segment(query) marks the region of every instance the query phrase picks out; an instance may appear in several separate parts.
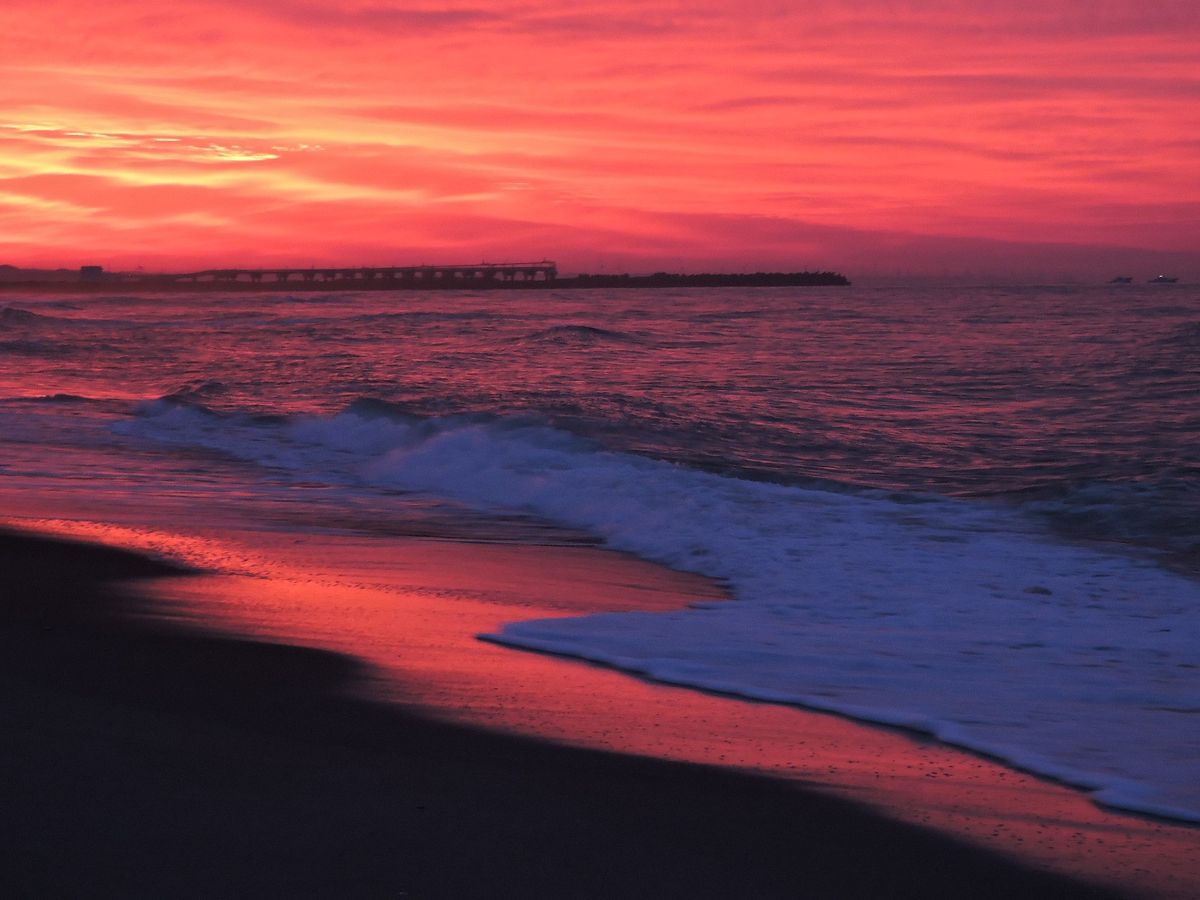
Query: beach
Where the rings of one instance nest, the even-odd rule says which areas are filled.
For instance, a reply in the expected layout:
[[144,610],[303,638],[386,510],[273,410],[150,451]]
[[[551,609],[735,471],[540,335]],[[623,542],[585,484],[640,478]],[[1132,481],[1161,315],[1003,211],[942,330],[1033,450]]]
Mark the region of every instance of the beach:
[[1200,241],[1195,4],[1071,3],[753,3],[311,0],[3,1],[0,12],[0,658],[0,900],[284,897],[563,900],[938,898],[1200,900]]
[[[1194,674],[1200,645],[1192,443],[1194,322],[1187,297],[1085,288],[887,289],[846,288],[464,292],[15,296],[0,321],[0,525],[60,542],[6,544],[6,759],[13,895],[229,896],[286,884],[290,893],[433,896],[1125,896],[1179,900],[1195,895],[1200,843]],[[62,540],[120,548],[136,557],[86,550]]]
[[[540,548],[494,547],[439,541],[390,551],[392,585],[378,566],[380,541],[331,541],[290,551],[260,546],[254,552],[275,560],[277,578],[182,575],[147,557],[10,531],[3,536],[6,756],[6,844],[17,861],[4,875],[12,896],[223,896],[265,892],[315,896],[514,897],[1186,896],[1189,861],[1177,856],[1197,832],[1096,812],[1073,822],[1033,790],[1020,813],[996,805],[991,814],[1045,848],[1070,830],[1091,846],[1075,857],[1058,847],[1058,874],[1044,852],[997,852],[949,827],[923,828],[846,797],[856,778],[810,770],[817,755],[853,768],[853,760],[880,751],[868,741],[849,754],[838,728],[810,730],[808,743],[789,779],[759,775],[726,721],[704,720],[722,705],[740,710],[741,730],[751,746],[762,736],[755,710],[833,723],[911,746],[907,760],[878,756],[877,779],[896,781],[895,770],[932,763],[912,739],[811,714],[649,685],[587,665],[445,637],[446,622],[429,621],[439,605],[472,625],[480,620],[468,587],[488,583],[492,616],[512,616],[495,598],[515,595],[541,615],[558,595],[563,615],[595,601],[596,578],[622,578],[625,592],[603,591],[622,607],[670,603],[673,573],[587,548],[558,548],[560,581],[533,566]],[[361,640],[328,625],[346,601],[357,605],[361,631],[390,646],[391,666],[324,649]],[[398,581],[423,600],[380,635],[381,597],[403,607]],[[927,803],[931,816],[956,794],[965,811],[982,805],[969,780]],[[759,746],[759,769],[769,770],[789,755],[780,744]],[[684,694],[700,704],[681,716],[663,715]],[[641,691],[656,695],[658,721],[650,724]],[[357,585],[329,577],[340,567],[359,570]],[[955,776],[937,763],[921,777]],[[569,582],[583,587],[573,597],[558,590]]]

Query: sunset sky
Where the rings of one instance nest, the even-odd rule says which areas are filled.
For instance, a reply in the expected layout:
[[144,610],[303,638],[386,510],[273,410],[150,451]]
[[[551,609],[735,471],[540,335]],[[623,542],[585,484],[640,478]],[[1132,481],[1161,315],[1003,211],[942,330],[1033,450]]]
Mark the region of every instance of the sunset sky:
[[1146,276],[1162,272],[1200,278],[1200,6],[1192,0],[829,2],[586,0],[580,2],[336,0],[4,0],[0,8],[0,263],[184,269],[215,264],[391,264],[556,259],[563,272],[833,268],[851,275]]

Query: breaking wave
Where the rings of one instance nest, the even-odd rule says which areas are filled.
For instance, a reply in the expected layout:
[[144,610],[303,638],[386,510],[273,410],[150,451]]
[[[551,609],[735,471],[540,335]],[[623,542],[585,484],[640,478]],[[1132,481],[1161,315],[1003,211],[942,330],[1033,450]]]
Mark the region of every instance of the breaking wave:
[[1200,585],[1141,560],[1060,542],[1011,508],[986,503],[838,492],[745,480],[609,449],[535,419],[484,415],[416,416],[381,401],[361,400],[340,415],[251,419],[163,399],[141,405],[139,417],[118,427],[127,435],[217,449],[308,481],[434,494],[500,513],[520,512],[591,532],[610,546],[725,581],[736,601],[704,602],[674,613],[612,614],[511,624],[489,640],[593,660],[673,683],[816,708],[921,731],[1091,790],[1100,803],[1200,822]]

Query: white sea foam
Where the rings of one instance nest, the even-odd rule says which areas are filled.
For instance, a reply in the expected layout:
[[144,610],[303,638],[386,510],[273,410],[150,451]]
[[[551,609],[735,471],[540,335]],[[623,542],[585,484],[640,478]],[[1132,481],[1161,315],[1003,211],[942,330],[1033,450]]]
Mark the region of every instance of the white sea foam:
[[1097,800],[1116,807],[1200,821],[1200,584],[1131,557],[1063,544],[1009,511],[983,504],[839,494],[718,476],[630,454],[605,452],[562,432],[521,423],[459,418],[424,420],[352,412],[276,425],[239,423],[162,403],[124,430],[152,437],[211,446],[312,478],[425,491],[488,508],[525,511],[598,534],[615,548],[727,581],[737,599],[669,613],[626,613],[514,623],[489,640],[594,660],[664,681],[828,710],[883,723],[910,727],[1092,790]]

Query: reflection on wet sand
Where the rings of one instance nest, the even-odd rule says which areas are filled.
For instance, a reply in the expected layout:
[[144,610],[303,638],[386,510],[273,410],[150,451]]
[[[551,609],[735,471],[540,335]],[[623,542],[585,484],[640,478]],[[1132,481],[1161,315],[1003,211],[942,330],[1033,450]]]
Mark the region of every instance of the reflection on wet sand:
[[721,596],[717,585],[615,553],[586,548],[475,544],[409,539],[257,534],[236,536],[244,558],[256,560],[253,574],[170,580],[154,585],[155,613],[215,627],[347,653],[367,662],[374,673],[364,692],[445,718],[589,747],[755,770],[791,779],[874,806],[898,818],[934,827],[1049,869],[1093,879],[1145,896],[1184,898],[1200,876],[1200,830],[1101,810],[1079,792],[913,736],[794,708],[749,702],[644,682],[597,666],[498,647],[475,639],[509,621],[606,610],[658,610]]

